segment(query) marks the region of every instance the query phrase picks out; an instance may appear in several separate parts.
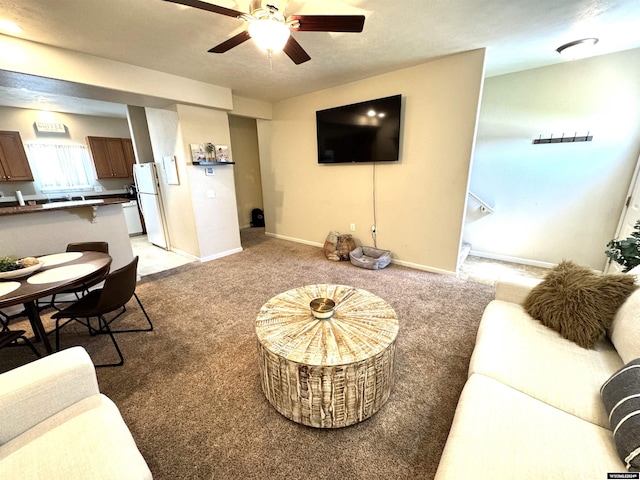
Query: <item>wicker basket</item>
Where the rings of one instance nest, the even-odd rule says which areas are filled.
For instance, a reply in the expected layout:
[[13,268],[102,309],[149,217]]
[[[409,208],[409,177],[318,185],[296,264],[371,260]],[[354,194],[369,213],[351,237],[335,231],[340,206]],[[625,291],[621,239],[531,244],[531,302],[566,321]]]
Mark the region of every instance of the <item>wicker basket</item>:
[[325,241],[323,249],[327,259],[334,261],[344,261],[349,259],[349,254],[356,246],[351,234],[341,234],[336,231],[330,232]]

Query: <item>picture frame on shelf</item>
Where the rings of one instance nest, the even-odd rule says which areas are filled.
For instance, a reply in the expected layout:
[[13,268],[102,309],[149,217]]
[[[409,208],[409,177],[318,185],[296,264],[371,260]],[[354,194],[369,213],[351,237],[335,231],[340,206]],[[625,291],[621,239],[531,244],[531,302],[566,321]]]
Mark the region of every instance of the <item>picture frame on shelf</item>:
[[191,151],[192,155],[192,162],[195,163],[205,162],[208,161],[207,158],[206,149],[204,144],[190,144]]
[[228,147],[227,145],[216,145],[215,148],[215,161],[218,162],[226,163],[230,162]]

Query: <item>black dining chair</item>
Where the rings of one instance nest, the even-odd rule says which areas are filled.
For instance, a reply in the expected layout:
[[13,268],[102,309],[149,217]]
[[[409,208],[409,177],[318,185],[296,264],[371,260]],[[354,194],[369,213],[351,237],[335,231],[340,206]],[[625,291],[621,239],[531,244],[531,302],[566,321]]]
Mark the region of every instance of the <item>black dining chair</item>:
[[0,332],[0,349],[9,346],[19,346],[22,344],[17,341],[20,339],[24,345],[28,346],[38,358],[41,358],[41,355],[38,351],[25,335],[26,331],[22,330],[4,330]]
[[[74,294],[77,300],[83,295],[89,292],[89,289],[101,283],[105,278],[108,271],[84,282],[81,286],[61,292],[52,296],[52,297],[48,302],[38,303],[38,307],[51,307],[57,310],[62,309],[57,305],[69,303],[69,300],[56,302],[57,295]],[[103,241],[91,241],[89,242],[73,242],[68,244],[66,248],[66,252],[72,252],[93,251],[108,254],[109,250],[108,243]]]
[[[96,367],[111,366],[118,366],[124,364],[124,359],[113,333],[147,331],[153,330],[153,325],[141,302],[135,292],[137,277],[137,269],[138,257],[136,256],[130,263],[119,269],[108,274],[102,287],[91,291],[71,305],[55,313],[52,318],[56,319],[55,331],[56,335],[56,351],[60,346],[59,338],[61,329],[73,321],[78,322],[88,327],[92,334],[107,334],[111,339],[119,358],[119,362],[106,364],[96,365]],[[149,324],[149,328],[112,330],[109,325],[125,312],[127,303],[133,296],[136,300]],[[97,329],[91,326],[90,319],[94,317],[98,318],[98,325]],[[120,310],[114,317],[108,320],[104,315]],[[63,319],[68,319],[63,324],[59,323]]]
[[10,317],[4,313],[5,312],[0,311],[0,331],[4,332],[9,330],[8,325],[9,325]]

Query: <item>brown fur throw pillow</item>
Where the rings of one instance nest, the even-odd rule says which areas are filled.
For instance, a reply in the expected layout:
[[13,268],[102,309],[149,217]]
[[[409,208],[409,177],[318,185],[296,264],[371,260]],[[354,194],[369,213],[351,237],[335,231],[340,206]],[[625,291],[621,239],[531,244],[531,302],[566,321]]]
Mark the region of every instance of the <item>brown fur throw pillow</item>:
[[635,288],[633,275],[623,274],[598,274],[585,267],[577,265],[570,261],[563,261],[549,272],[543,281],[532,290],[524,302],[524,308],[529,315],[538,320],[544,325],[556,331],[565,338],[585,348],[592,348],[597,341],[603,337],[611,324],[616,312]]

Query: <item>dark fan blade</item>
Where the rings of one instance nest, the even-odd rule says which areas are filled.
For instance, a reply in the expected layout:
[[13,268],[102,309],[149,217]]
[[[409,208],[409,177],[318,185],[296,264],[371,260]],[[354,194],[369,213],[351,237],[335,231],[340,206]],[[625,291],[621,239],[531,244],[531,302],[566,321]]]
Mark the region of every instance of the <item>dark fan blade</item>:
[[311,58],[307,53],[295,39],[291,36],[290,36],[283,50],[288,57],[297,65],[305,62],[310,60]]
[[300,25],[297,31],[341,32],[362,32],[364,26],[365,16],[361,15],[291,15],[286,21],[298,20]]
[[231,38],[207,51],[213,53],[223,53],[240,44],[250,39],[251,37],[248,31],[245,30]]
[[212,12],[228,16],[234,17],[238,17],[244,14],[241,12],[223,7],[211,4],[203,1],[195,0],[163,0],[172,3],[179,4]]

